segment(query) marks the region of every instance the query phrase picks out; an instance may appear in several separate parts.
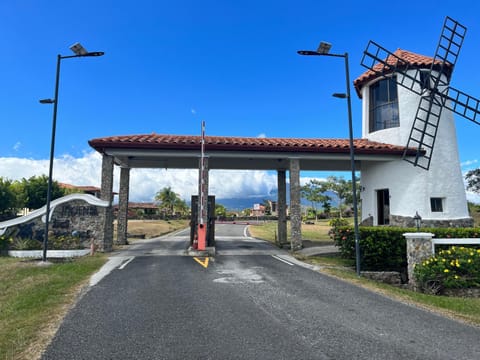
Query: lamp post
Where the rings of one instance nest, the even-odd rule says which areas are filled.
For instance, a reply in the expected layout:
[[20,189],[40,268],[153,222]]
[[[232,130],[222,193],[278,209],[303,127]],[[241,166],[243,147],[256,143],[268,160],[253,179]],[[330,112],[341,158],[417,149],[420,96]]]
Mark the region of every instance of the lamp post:
[[350,80],[348,58],[348,53],[340,54],[330,54],[329,52],[332,45],[326,42],[321,42],[317,50],[316,51],[304,50],[297,51],[298,55],[311,56],[327,56],[344,58],[345,63],[346,83],[346,93],[334,93],[333,96],[338,98],[347,99],[348,113],[349,135],[350,155],[353,201],[354,223],[355,250],[356,256],[356,272],[359,277],[360,275],[360,251],[359,240],[358,217],[357,194],[356,187],[355,164],[353,133],[350,87]]
[[47,258],[48,236],[49,228],[50,207],[52,188],[52,178],[53,172],[54,152],[55,140],[58,98],[60,71],[61,60],[63,59],[81,57],[90,57],[103,56],[105,52],[88,52],[80,43],[76,43],[69,48],[74,52],[75,55],[66,55],[68,56],[57,55],[55,91],[53,99],[43,99],[38,101],[42,104],[54,104],[53,110],[52,131],[50,152],[48,181],[45,218],[45,231],[43,245],[43,251],[42,258],[43,262],[46,262]]

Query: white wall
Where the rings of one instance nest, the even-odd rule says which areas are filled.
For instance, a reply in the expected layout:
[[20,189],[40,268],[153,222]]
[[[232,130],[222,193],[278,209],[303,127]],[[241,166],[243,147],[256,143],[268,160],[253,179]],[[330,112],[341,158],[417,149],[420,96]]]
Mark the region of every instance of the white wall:
[[[362,200],[362,217],[366,218],[373,214],[376,223],[377,216],[376,209],[376,190],[388,188],[390,193],[390,213],[393,215],[413,217],[416,211],[425,219],[438,219],[443,220],[469,218],[462,173],[461,173],[453,114],[444,108],[441,117],[429,171],[419,168],[401,159],[389,162],[362,162],[361,182],[365,190],[361,192]],[[400,127],[382,130],[368,134],[368,87],[363,88],[363,137],[373,141],[398,145],[406,146],[419,101],[419,96],[398,85]],[[430,197],[437,197],[444,198],[444,212],[431,212],[430,205]]]

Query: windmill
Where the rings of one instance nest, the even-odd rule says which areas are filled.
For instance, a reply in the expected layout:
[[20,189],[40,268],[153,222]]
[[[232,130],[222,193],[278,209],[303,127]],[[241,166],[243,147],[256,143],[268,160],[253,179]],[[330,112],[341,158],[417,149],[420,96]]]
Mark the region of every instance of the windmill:
[[449,82],[466,34],[466,27],[449,17],[446,17],[434,57],[430,69],[421,68],[407,59],[389,51],[373,41],[369,41],[360,64],[379,76],[386,77],[394,73],[401,75],[395,77],[396,83],[420,96],[419,103],[407,143],[406,149],[416,148],[416,153],[413,157],[405,151],[403,159],[425,170],[429,170],[442,111],[445,108],[475,123],[480,125],[480,119],[476,119],[480,112],[480,100],[450,86]]

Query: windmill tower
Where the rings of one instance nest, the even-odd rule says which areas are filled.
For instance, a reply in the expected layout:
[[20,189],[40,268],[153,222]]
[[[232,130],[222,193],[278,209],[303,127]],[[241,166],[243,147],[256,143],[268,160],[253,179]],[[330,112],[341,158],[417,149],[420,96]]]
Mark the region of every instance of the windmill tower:
[[406,151],[402,160],[362,162],[362,216],[364,221],[377,225],[413,226],[413,215],[420,214],[423,226],[472,226],[473,222],[468,213],[465,190],[460,165],[453,113],[458,114],[478,124],[476,117],[480,112],[479,101],[449,85],[453,70],[466,33],[466,28],[447,16],[434,58],[399,49],[392,53],[371,40],[366,48],[361,65],[369,69],[354,82],[357,93],[362,99],[362,137],[370,140],[397,145],[416,150],[416,155],[410,156]]

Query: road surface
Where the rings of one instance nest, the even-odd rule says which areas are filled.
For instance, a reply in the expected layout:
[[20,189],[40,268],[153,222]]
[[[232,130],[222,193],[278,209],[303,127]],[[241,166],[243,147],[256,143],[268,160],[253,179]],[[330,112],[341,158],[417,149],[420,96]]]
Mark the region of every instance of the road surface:
[[285,252],[263,242],[248,237],[244,225],[216,225],[217,253],[216,258],[194,258],[182,255],[188,243],[188,232],[183,232],[130,246],[129,250],[112,258],[111,267],[91,282],[92,286],[68,315],[42,359],[350,359],[470,359],[480,359],[480,329],[453,321],[435,314],[406,305],[301,266]]

